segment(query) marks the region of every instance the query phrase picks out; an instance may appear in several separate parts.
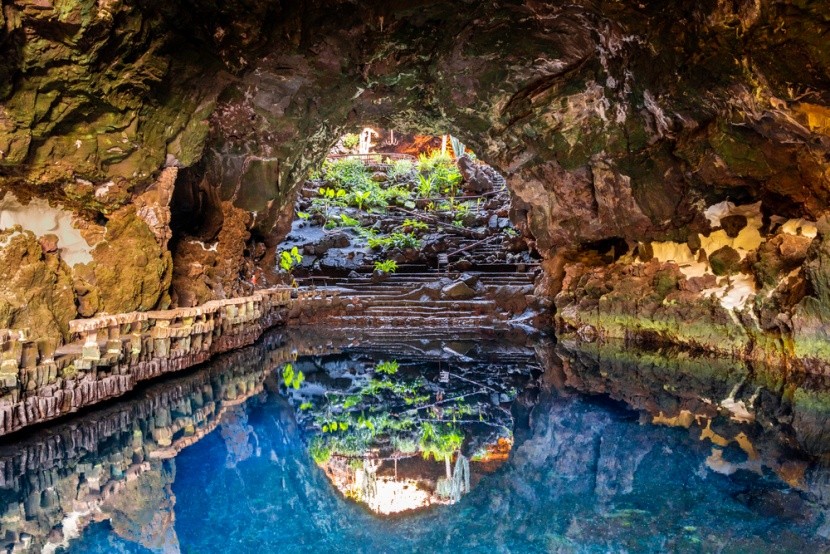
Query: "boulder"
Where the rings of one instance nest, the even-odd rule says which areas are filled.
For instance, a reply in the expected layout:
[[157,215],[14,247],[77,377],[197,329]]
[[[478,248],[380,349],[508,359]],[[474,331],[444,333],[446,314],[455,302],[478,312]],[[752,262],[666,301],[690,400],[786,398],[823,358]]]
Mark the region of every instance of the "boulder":
[[466,300],[474,298],[476,296],[476,292],[462,280],[458,280],[442,288],[441,293],[443,298],[457,300]]
[[713,273],[718,276],[729,275],[738,272],[741,259],[737,251],[733,248],[727,245],[713,252],[708,258]]

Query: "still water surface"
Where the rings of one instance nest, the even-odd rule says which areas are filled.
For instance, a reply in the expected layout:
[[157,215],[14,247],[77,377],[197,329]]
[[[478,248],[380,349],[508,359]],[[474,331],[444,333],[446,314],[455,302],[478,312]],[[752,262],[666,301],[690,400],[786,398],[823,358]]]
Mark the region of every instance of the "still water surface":
[[817,460],[824,452],[824,396],[815,383],[768,381],[757,370],[706,360],[638,356],[631,353],[511,337],[454,336],[426,331],[418,338],[336,335],[325,337],[275,333],[256,346],[222,358],[193,373],[148,387],[129,399],[0,447],[3,481],[0,490],[0,540],[23,551],[112,552],[712,552],[816,552],[829,550],[830,473]]

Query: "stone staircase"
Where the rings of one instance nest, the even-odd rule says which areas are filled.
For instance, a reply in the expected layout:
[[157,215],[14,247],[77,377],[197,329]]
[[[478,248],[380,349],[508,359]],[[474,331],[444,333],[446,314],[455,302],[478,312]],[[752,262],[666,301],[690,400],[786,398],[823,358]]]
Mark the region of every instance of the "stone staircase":
[[[419,267],[402,266],[398,272],[380,280],[368,273],[356,274],[344,278],[315,276],[297,280],[299,285],[310,290],[323,289],[335,291],[346,305],[342,315],[334,315],[327,320],[327,325],[347,327],[386,327],[461,328],[481,330],[494,330],[507,328],[530,307],[533,288],[534,272],[517,272],[513,266],[502,266],[503,271],[473,271],[462,274],[440,272]],[[461,280],[467,281],[475,292],[475,296],[454,298],[446,293],[446,287]]]

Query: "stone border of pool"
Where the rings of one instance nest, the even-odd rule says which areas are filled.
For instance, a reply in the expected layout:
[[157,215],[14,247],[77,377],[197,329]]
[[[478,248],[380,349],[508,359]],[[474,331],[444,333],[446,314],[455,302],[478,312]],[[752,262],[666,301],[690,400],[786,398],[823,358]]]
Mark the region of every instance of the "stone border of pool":
[[0,437],[36,424],[46,422],[127,393],[141,382],[198,365],[218,354],[252,344],[269,328],[295,320],[305,320],[305,315],[322,316],[341,307],[343,301],[335,289],[303,290],[280,287],[261,290],[251,296],[211,301],[197,307],[145,312],[135,312],[70,321],[70,329],[75,341],[59,347],[52,341],[29,338],[27,330],[0,330]]

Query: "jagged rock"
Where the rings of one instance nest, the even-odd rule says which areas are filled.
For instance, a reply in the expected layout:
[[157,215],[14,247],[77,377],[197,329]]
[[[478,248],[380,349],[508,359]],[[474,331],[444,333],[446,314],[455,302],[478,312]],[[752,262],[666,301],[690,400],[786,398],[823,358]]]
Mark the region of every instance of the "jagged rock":
[[739,214],[735,214],[727,216],[720,219],[720,224],[729,238],[736,238],[741,230],[745,228],[747,224],[747,220],[746,216]]
[[45,252],[38,240],[32,232],[16,228],[0,232],[0,306],[0,328],[32,328],[38,338],[68,338],[68,322],[77,315],[72,284],[71,269],[64,263],[56,252]]
[[459,169],[464,179],[464,191],[470,194],[482,194],[494,190],[494,182],[503,182],[502,178],[488,165],[475,163],[469,156],[464,155],[458,158],[457,163]]
[[324,254],[329,250],[333,248],[343,248],[349,246],[350,242],[350,239],[348,234],[342,231],[336,231],[334,232],[326,233],[321,239],[313,243],[304,245],[303,249],[306,254],[320,256]]
[[474,298],[476,296],[476,292],[462,280],[459,280],[442,288],[441,291],[442,297],[457,300],[466,300]]
[[732,274],[738,271],[741,260],[739,253],[733,248],[729,246],[725,246],[713,252],[708,256],[708,260],[714,274],[719,276]]

